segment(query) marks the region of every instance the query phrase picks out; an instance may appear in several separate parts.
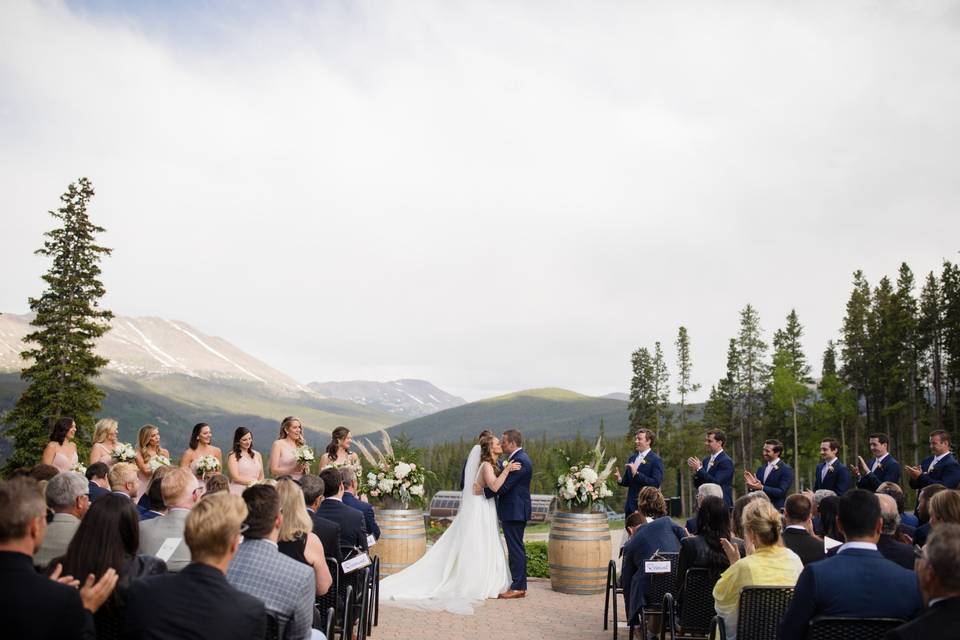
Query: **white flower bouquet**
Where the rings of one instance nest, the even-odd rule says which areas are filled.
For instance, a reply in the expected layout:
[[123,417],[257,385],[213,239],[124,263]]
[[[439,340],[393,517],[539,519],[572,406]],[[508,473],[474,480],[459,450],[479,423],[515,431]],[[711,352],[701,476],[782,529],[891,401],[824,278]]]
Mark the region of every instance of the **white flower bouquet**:
[[567,510],[591,510],[595,504],[602,505],[605,499],[614,495],[608,484],[608,480],[617,458],[612,458],[604,464],[605,451],[601,447],[601,440],[598,438],[595,448],[576,463],[572,463],[567,455],[561,452],[569,467],[568,471],[558,476],[556,486],[556,495],[561,506]]
[[69,471],[78,473],[82,475],[85,475],[87,467],[80,462],[78,462],[70,467]]
[[310,465],[315,459],[314,452],[310,447],[305,444],[297,447],[296,450],[296,458],[298,466]]
[[394,451],[389,435],[383,430],[382,435],[383,452],[367,440],[366,446],[358,441],[354,442],[372,469],[364,478],[368,495],[373,498],[377,498],[384,502],[396,501],[406,508],[411,502],[423,504],[425,496],[426,471],[415,463],[398,459]]
[[210,455],[199,458],[196,464],[196,471],[197,475],[202,476],[206,475],[208,473],[220,472],[221,467],[220,461],[215,456]]
[[159,454],[151,457],[148,462],[148,466],[152,472],[162,466],[171,466],[172,463],[168,457]]
[[130,443],[118,443],[111,452],[111,457],[118,462],[131,462],[135,460],[136,456],[136,451]]

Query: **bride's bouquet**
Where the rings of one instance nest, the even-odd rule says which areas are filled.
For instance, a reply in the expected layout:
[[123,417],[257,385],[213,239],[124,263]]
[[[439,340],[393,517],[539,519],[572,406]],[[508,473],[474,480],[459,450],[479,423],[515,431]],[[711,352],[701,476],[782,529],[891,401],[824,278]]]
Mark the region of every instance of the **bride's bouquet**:
[[426,471],[415,463],[398,459],[394,451],[389,435],[382,430],[382,451],[368,441],[365,445],[356,440],[354,443],[367,461],[372,469],[365,477],[368,495],[382,500],[399,502],[405,508],[411,502],[424,503]]
[[196,474],[202,477],[209,473],[219,472],[221,468],[220,461],[215,456],[210,455],[199,458],[196,464]]
[[160,466],[171,466],[171,462],[169,458],[165,456],[157,454],[151,457],[148,462],[148,466],[152,472],[157,470]]
[[132,445],[128,443],[118,443],[112,451],[111,453],[111,457],[118,462],[131,462],[135,460],[136,456],[136,452]]
[[578,462],[572,463],[567,455],[560,451],[570,470],[557,477],[556,494],[561,505],[567,510],[591,510],[595,503],[602,504],[604,499],[614,495],[608,484],[608,480],[617,458],[612,458],[604,464],[605,451],[601,447],[601,440],[599,437],[594,449],[581,458]]

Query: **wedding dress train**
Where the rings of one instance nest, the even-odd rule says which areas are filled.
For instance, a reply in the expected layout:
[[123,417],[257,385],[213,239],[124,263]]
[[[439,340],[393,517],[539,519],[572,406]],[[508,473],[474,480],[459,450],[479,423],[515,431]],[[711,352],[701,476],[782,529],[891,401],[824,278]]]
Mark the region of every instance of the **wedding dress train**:
[[[384,578],[380,584],[380,604],[431,610],[443,610],[463,614],[473,614],[473,606],[488,598],[495,598],[511,585],[511,576],[499,534],[495,500],[473,494],[472,483],[468,479],[461,495],[460,509],[453,522],[420,560],[398,573]],[[464,479],[477,478],[480,462],[480,448],[477,444],[471,451],[465,468]]]

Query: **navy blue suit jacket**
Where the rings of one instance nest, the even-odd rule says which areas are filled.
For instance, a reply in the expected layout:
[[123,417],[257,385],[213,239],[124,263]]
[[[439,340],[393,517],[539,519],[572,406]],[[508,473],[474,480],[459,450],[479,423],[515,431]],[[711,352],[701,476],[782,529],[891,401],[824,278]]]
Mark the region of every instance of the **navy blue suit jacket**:
[[758,468],[756,475],[757,479],[761,481],[763,485],[762,490],[769,497],[775,508],[779,510],[783,509],[786,497],[788,496],[794,479],[794,471],[781,460],[775,469],[771,471],[768,477],[764,481],[763,476],[767,465],[765,464]]
[[362,512],[364,516],[366,531],[374,536],[375,540],[380,538],[380,529],[375,520],[375,515],[373,506],[360,500],[350,492],[344,491],[343,503]]
[[835,459],[832,465],[832,470],[827,473],[825,479],[821,480],[821,473],[825,463],[822,462],[816,466],[814,491],[822,489],[833,490],[839,497],[850,488],[852,484],[850,471],[839,459]]
[[484,492],[488,498],[496,496],[497,502],[496,506],[498,517],[501,522],[528,522],[532,516],[532,506],[530,494],[530,486],[533,472],[532,463],[522,448],[514,453],[510,459],[511,462],[519,462],[522,468],[509,474],[499,489],[495,492],[485,487]]
[[811,618],[823,615],[861,618],[870,617],[900,618],[908,620],[920,614],[923,604],[915,574],[883,557],[879,551],[855,549],[848,549],[826,559],[806,565],[798,580],[794,596],[781,621],[778,636],[779,640],[802,640],[806,638]]
[[900,485],[901,473],[901,467],[899,462],[890,455],[888,455],[877,468],[873,473],[862,474],[857,484],[858,488],[874,491],[884,482],[892,482]]
[[931,484],[942,484],[949,489],[956,489],[960,483],[960,465],[954,457],[952,453],[945,456],[934,468],[932,472],[927,470],[935,457],[931,456],[922,461],[921,466],[922,474],[916,479],[911,478],[909,482],[910,486],[915,489],[921,489]]
[[[639,465],[635,475],[628,466],[618,484],[628,488],[624,509],[625,515],[628,516],[637,510],[637,499],[640,491],[644,486],[660,487],[664,473],[663,460],[650,449],[644,459],[644,464]],[[639,454],[635,453],[629,458],[628,463],[633,463],[637,458]]]
[[91,481],[88,481],[89,499],[91,503],[101,496],[111,492],[107,489],[103,488]]
[[695,473],[693,481],[696,487],[706,483],[716,483],[722,488],[724,500],[728,508],[732,508],[733,504],[732,493],[732,484],[735,470],[733,460],[722,450],[715,458],[713,466],[708,470],[709,456],[702,458],[702,468]]
[[680,540],[686,537],[685,531],[673,523],[669,517],[664,516],[639,527],[633,536],[628,540],[623,549],[621,584],[623,588],[628,620],[632,620],[644,603],[644,594],[648,582],[642,563],[657,552],[680,552]]

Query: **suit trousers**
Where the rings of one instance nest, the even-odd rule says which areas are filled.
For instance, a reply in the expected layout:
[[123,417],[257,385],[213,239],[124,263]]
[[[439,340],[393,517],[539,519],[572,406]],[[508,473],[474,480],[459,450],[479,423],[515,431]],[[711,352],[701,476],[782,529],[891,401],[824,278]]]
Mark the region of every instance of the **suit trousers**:
[[505,521],[501,524],[507,546],[509,565],[512,577],[511,590],[527,591],[527,561],[523,539],[526,521]]

